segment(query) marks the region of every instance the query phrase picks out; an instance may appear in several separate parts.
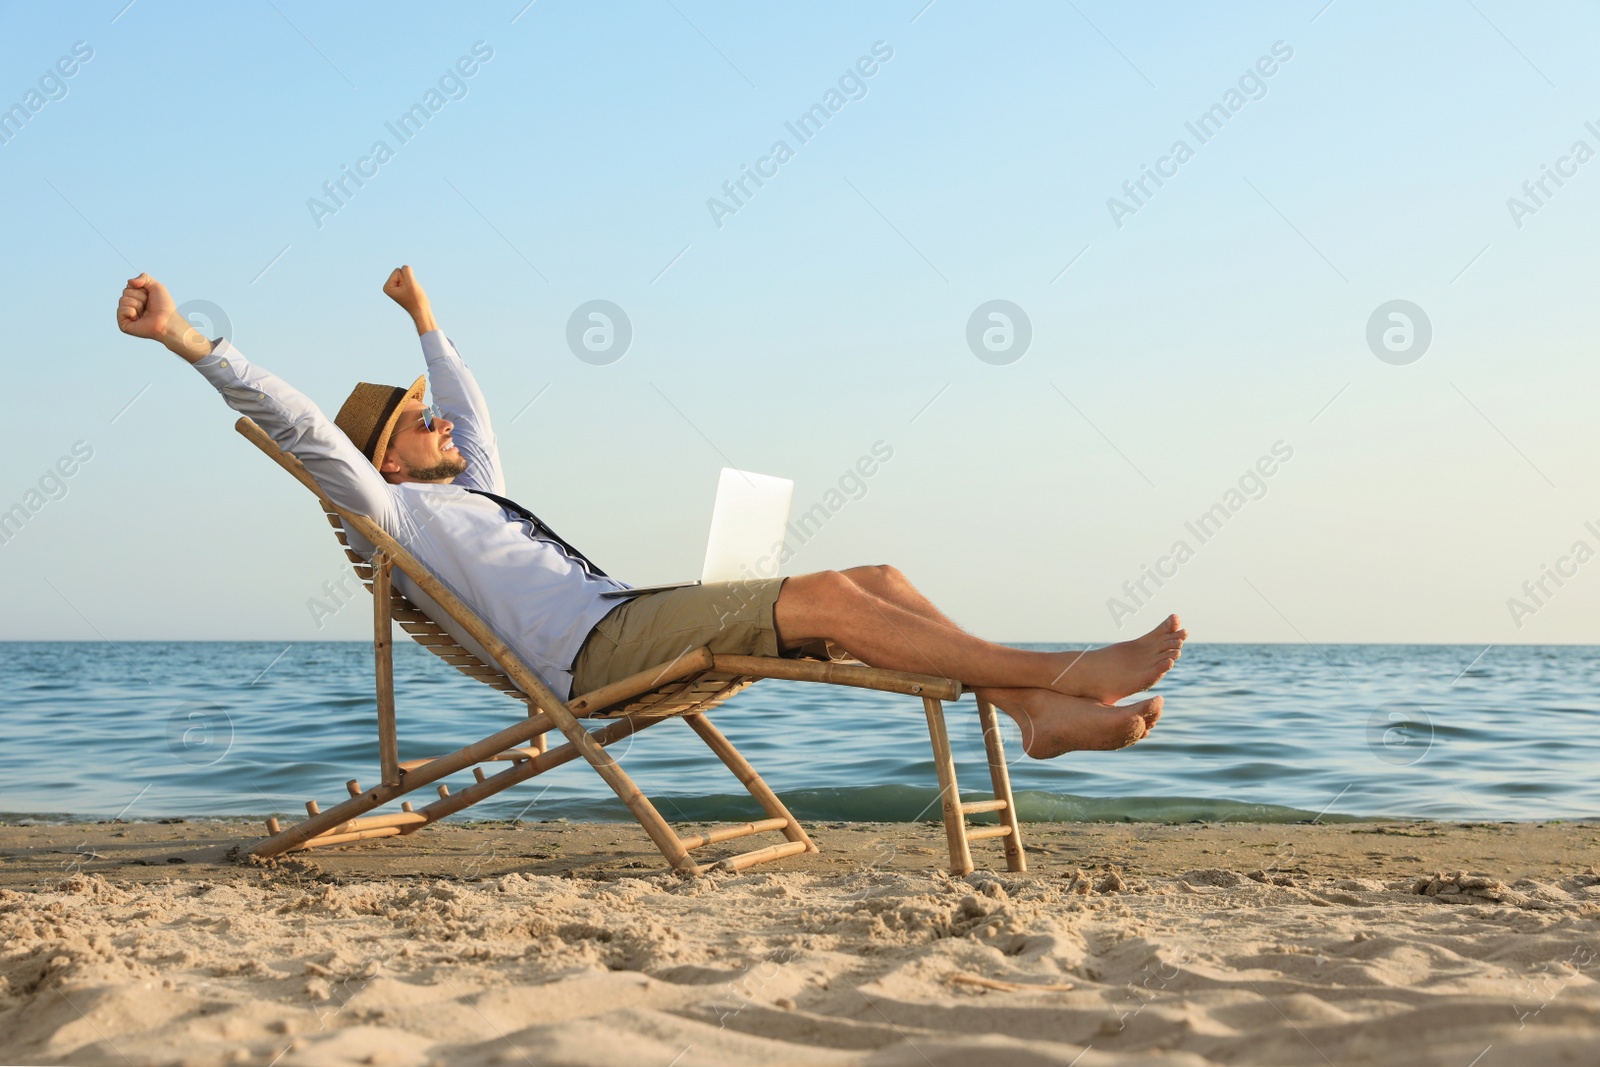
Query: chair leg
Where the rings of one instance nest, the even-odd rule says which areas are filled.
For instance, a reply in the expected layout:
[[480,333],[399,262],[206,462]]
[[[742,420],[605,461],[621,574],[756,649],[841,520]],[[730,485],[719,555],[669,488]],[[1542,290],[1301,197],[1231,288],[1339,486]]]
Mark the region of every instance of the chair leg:
[[942,702],[932,697],[923,697],[925,710],[941,793],[941,803],[951,861],[951,873],[955,876],[964,876],[974,870],[965,827],[965,817],[956,780],[956,769],[947,734]]
[[372,593],[374,597],[374,644],[378,729],[382,785],[393,787],[400,786],[396,722],[395,717],[392,652],[392,621],[391,578],[392,562],[384,552],[378,551],[372,559]]
[[656,808],[615,761],[562,703],[551,703],[540,707],[568,740],[623,801],[673,868],[692,875],[701,873],[700,867],[695,863],[674,832]]
[[790,842],[804,843],[804,851],[814,853],[819,851],[798,821],[731,742],[712,724],[705,714],[696,712],[682,717],[747,789],[770,817],[787,821],[781,832]]
[[995,707],[981,698],[977,698],[977,707],[985,744],[990,774],[996,800],[1005,803],[999,811],[1000,823],[1010,828],[1010,833],[1002,838],[1009,870],[1013,872],[1026,872],[1025,854],[1020,837],[1020,826],[1010,783],[998,718]]

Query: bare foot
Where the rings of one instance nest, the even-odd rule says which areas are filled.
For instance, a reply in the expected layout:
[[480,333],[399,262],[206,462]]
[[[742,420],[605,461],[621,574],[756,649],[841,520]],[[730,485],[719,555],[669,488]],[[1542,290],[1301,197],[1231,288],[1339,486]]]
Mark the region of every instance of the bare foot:
[[1034,759],[1050,759],[1073,750],[1113,750],[1128,747],[1147,736],[1160,717],[1164,699],[1158,695],[1130,705],[1111,707],[1082,698],[1038,689],[984,689],[979,693],[1015,719],[1021,729],[1025,753]]
[[1085,697],[1103,704],[1113,704],[1133,694],[1150,688],[1170,670],[1181,655],[1182,646],[1188,635],[1181,627],[1178,615],[1170,615],[1147,634],[1137,638],[1088,651],[1061,653],[1064,668],[1048,688],[1065,695]]

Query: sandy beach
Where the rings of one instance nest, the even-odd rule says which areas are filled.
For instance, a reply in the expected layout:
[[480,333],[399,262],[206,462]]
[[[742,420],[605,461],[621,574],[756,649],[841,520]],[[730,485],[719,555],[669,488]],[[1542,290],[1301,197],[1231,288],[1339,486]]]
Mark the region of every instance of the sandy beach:
[[[1580,824],[1349,823],[1330,825],[1031,824],[1028,875],[986,869],[956,880],[942,871],[943,830],[931,824],[824,824],[814,831],[823,853],[744,873],[686,879],[667,873],[637,827],[617,824],[471,824],[254,865],[235,858],[254,830],[241,822],[0,826],[0,1062],[93,1064],[751,1064],[1427,1064],[1592,1063],[1600,1040],[1600,877],[1594,866],[1600,826]],[[979,864],[1001,865],[980,845]]]

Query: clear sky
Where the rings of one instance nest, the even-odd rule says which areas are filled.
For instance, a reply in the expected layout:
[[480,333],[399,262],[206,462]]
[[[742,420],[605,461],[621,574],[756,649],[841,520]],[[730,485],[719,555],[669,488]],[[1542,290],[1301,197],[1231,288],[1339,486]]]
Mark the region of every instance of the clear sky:
[[[767,5],[672,2],[329,6],[294,0],[218,5],[100,0],[78,5],[0,4],[0,109],[0,146],[9,428],[1,478],[0,639],[368,637],[366,601],[317,627],[310,605],[343,562],[311,498],[231,430],[233,415],[198,374],[157,346],[118,335],[113,310],[124,280],[141,270],[220,310],[235,344],[334,412],[355,380],[406,382],[422,368],[414,333],[379,288],[393,266],[410,262],[494,405],[511,490],[613,573],[643,583],[697,574],[718,470],[727,464],[795,478],[797,512],[821,504],[826,517],[788,572],[893,561],[966,626],[998,640],[1114,640],[1179,610],[1197,641],[1596,642],[1600,633],[1600,482],[1593,463],[1600,125],[1599,17],[1591,5],[1477,0],[1391,5],[1346,0],[1231,5],[909,2]],[[580,359],[567,342],[569,318],[592,299],[620,306],[633,332],[627,351]],[[893,452],[867,479],[850,473],[876,446]]]

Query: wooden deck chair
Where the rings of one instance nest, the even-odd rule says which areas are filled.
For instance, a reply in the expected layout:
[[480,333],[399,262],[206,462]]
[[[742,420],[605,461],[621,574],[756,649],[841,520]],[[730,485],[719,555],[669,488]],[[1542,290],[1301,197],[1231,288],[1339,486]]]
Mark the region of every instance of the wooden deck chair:
[[[312,799],[305,820],[283,829],[275,817],[267,820],[269,835],[248,850],[263,859],[293,850],[406,834],[580,756],[614,789],[673,868],[694,875],[704,870],[689,854],[701,847],[759,833],[778,832],[787,840],[720,860],[721,868],[735,870],[817,849],[801,825],[705,713],[762,677],[850,686],[921,697],[930,731],[953,875],[973,871],[969,842],[1000,837],[1010,871],[1025,871],[1026,865],[995,707],[979,699],[978,705],[994,799],[962,804],[942,706],[964,692],[960,682],[845,663],[711,653],[706,647],[567,701],[561,700],[481,619],[372,519],[336,507],[299,460],[284,451],[252,420],[241,417],[235,428],[315,494],[358,576],[374,596],[374,639],[380,784],[364,790],[357,779],[346,782],[348,798],[325,811]],[[461,672],[526,704],[526,718],[445,756],[399,761],[390,639],[395,621],[417,641]],[[680,837],[606,750],[606,746],[670,718],[682,718],[749,791],[768,818]],[[398,568],[490,657],[488,662],[469,651],[392,585],[392,569]],[[438,798],[420,809],[406,800],[398,813],[369,816],[365,813],[436,782]],[[343,523],[377,548],[370,562],[350,548]],[[470,768],[475,780],[454,794],[441,780]],[[966,815],[997,812],[999,823],[967,828]],[[508,767],[488,775],[479,764],[509,761]],[[567,743],[551,749],[546,737],[556,729]],[[591,732],[580,717],[606,720]]]

